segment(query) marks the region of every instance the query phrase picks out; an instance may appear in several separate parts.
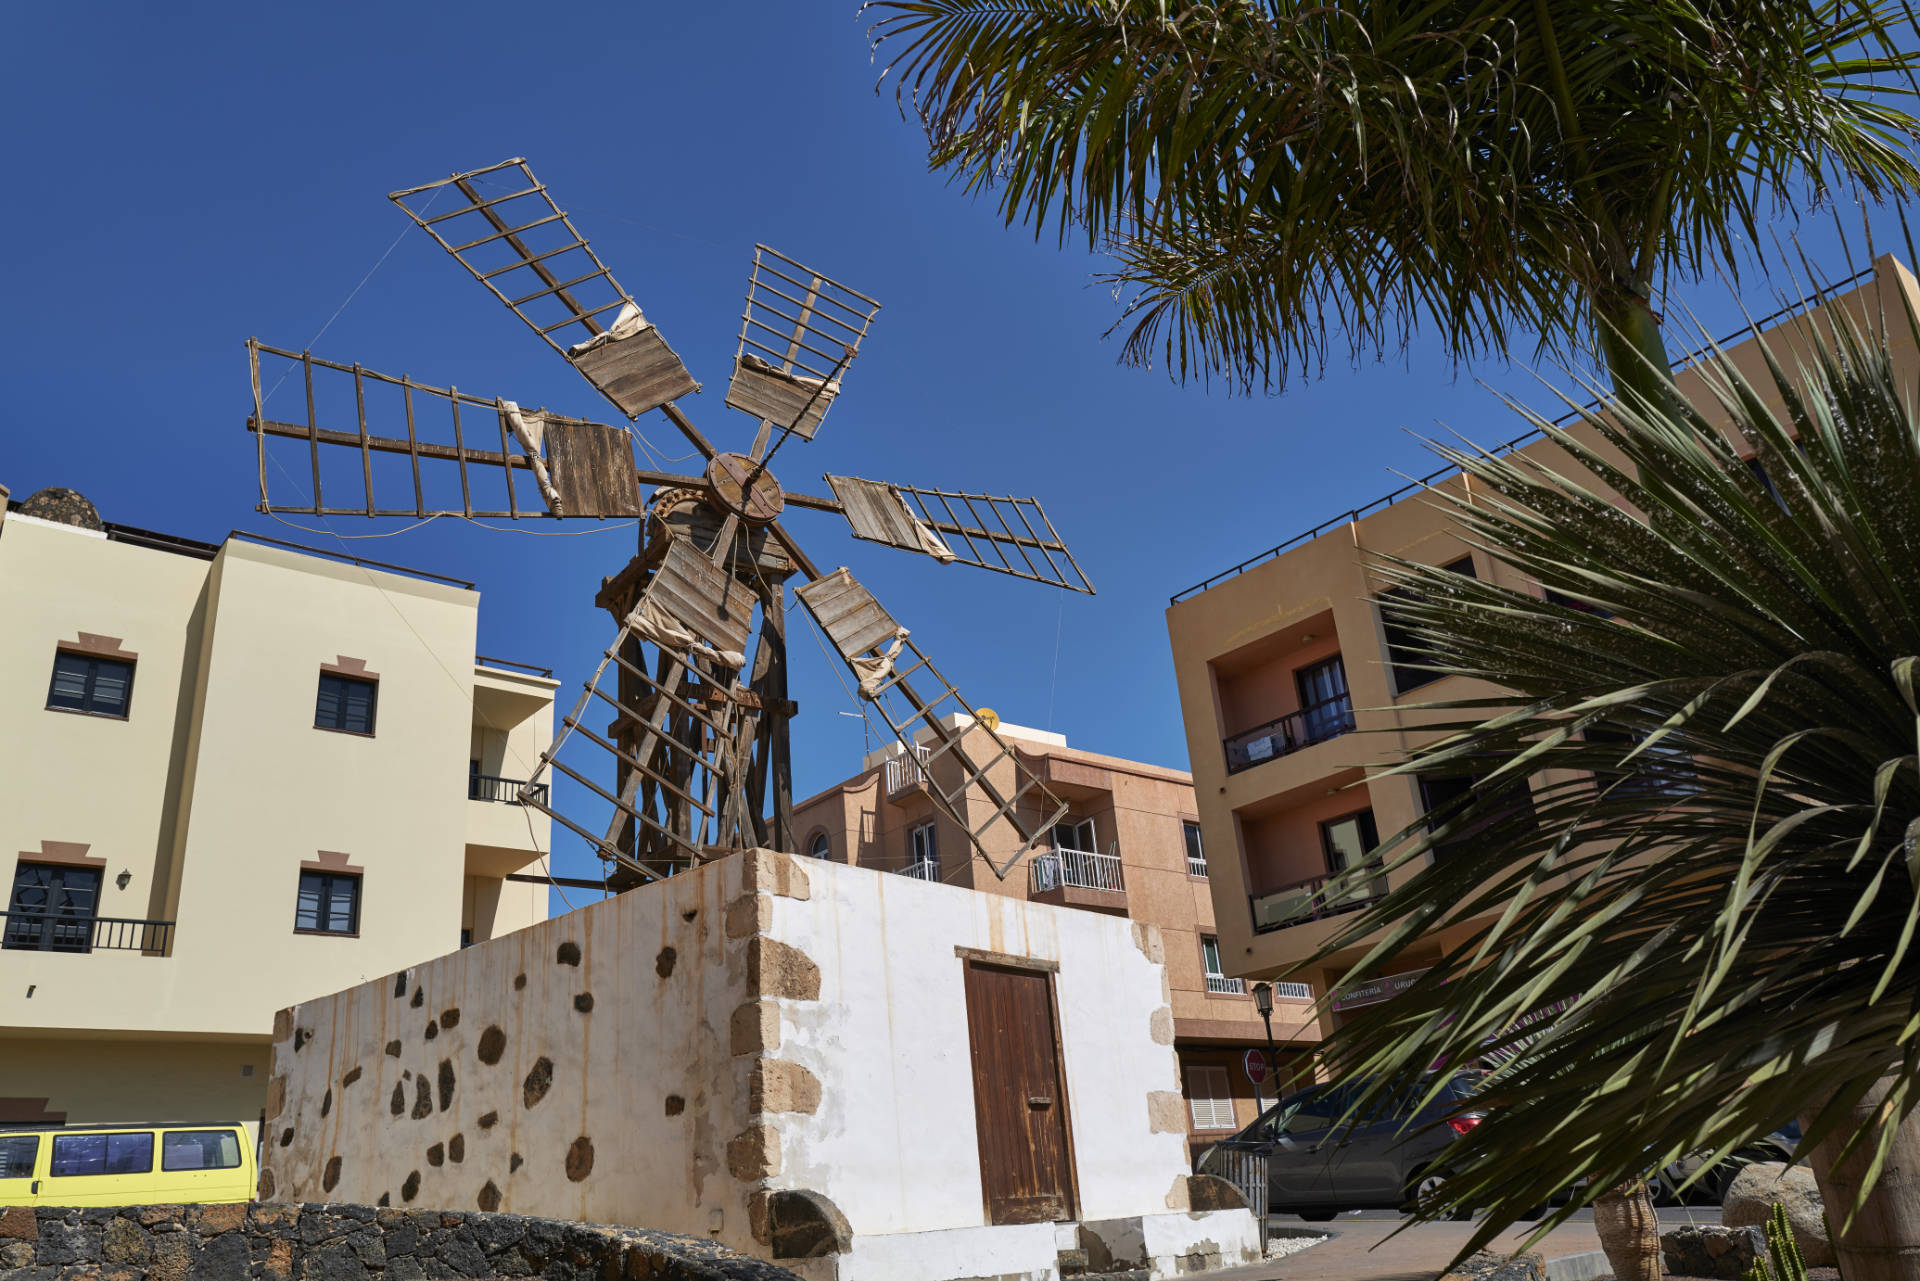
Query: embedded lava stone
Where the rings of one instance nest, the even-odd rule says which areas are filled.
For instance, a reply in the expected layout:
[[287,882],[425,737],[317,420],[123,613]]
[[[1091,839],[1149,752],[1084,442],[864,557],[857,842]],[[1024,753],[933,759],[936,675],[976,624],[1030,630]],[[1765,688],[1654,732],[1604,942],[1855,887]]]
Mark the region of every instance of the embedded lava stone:
[[406,974],[404,971],[396,975],[395,989],[393,994],[396,999],[405,996],[407,992],[406,981]]
[[671,1116],[679,1115],[685,1110],[685,1101],[683,1097],[676,1094],[666,1096],[664,1108],[666,1116]]
[[431,1167],[439,1167],[443,1165],[445,1157],[444,1148],[441,1143],[435,1142],[426,1149],[426,1160]]
[[497,1064],[503,1056],[506,1040],[503,1030],[498,1025],[490,1025],[481,1035],[477,1049],[477,1056],[482,1063],[489,1066]]
[[523,1082],[523,1106],[529,1109],[533,1107],[545,1096],[551,1085],[553,1073],[553,1064],[546,1056],[540,1056]]
[[273,1171],[269,1170],[263,1170],[260,1175],[259,1182],[259,1199],[263,1201],[272,1200],[276,1187]]
[[455,1091],[455,1073],[450,1059],[442,1059],[438,1067],[437,1078],[440,1111],[445,1111],[450,1107]]
[[498,1121],[498,1111],[489,1111],[478,1118],[477,1124],[482,1130],[491,1129]]
[[592,994],[583,992],[575,997],[573,1001],[573,1007],[580,1013],[589,1013],[593,1010],[595,1002]]
[[293,1047],[296,1052],[302,1050],[307,1039],[309,1039],[309,1035],[305,1029],[296,1027],[293,1036]]
[[388,1042],[385,1047],[385,1052],[388,1056],[397,1058],[401,1055],[402,1045],[400,1040],[396,1039]]
[[404,1085],[396,1081],[390,1101],[390,1111],[393,1116],[398,1117],[406,1111],[406,1102]]
[[343,1076],[341,1084],[343,1088],[350,1086],[362,1077],[362,1070],[358,1065],[349,1071]]
[[431,1041],[437,1037],[439,1029],[437,1023],[430,1018],[424,1030],[424,1040]]
[[412,1119],[420,1119],[430,1115],[433,1105],[431,1087],[426,1077],[422,1075],[416,1079],[416,1099],[411,1113]]
[[464,1133],[457,1133],[448,1141],[447,1150],[448,1159],[456,1163],[464,1162],[465,1146]]
[[295,1132],[293,1127],[289,1126],[284,1129],[280,1137],[279,1146],[284,1148],[291,1145]]
[[421,1177],[418,1170],[412,1170],[402,1184],[401,1193],[403,1202],[411,1202],[417,1195],[420,1187]]
[[556,953],[556,963],[569,966],[578,967],[581,961],[581,950],[577,942],[570,940],[560,943]]
[[320,1117],[324,1118],[328,1116],[331,1110],[333,1099],[333,1093],[331,1088],[328,1088],[323,1096],[319,1112]]
[[515,1152],[510,1155],[510,1173],[515,1172],[525,1164],[524,1159],[519,1153]]
[[513,986],[516,991],[524,989],[526,985],[526,975],[520,972],[514,979]]
[[501,1193],[493,1181],[488,1180],[478,1194],[477,1203],[480,1210],[490,1213],[498,1211],[502,1201]]
[[683,911],[681,914],[683,921],[690,922],[696,919],[698,912],[698,908],[691,908]]
[[338,1183],[341,1171],[342,1159],[336,1154],[328,1160],[324,1169],[322,1183],[323,1190],[330,1192]]
[[376,1202],[377,1207],[386,1208],[391,1206],[391,1196],[390,1192],[383,1192]]
[[659,977],[664,979],[672,974],[677,960],[677,952],[673,947],[669,946],[661,949],[656,959],[656,972]]
[[410,1008],[421,1008],[424,1004],[424,992],[423,987],[416,987],[410,1002]]
[[594,1163],[594,1149],[591,1140],[586,1136],[582,1135],[573,1142],[568,1151],[565,1160],[565,1171],[569,1180],[577,1183],[582,1181],[591,1173]]
[[451,1030],[459,1025],[461,1013],[458,1007],[450,1007],[443,1011],[440,1017],[440,1024],[443,1029]]

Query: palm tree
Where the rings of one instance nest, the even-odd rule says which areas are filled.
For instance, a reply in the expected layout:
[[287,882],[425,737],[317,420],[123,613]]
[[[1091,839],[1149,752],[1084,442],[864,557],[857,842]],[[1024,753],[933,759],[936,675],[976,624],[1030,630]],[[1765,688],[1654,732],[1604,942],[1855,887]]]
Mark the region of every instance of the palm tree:
[[[1379,857],[1409,878],[1330,940],[1311,964],[1360,945],[1369,950],[1345,981],[1365,982],[1414,940],[1452,929],[1460,940],[1403,995],[1329,1037],[1324,1052],[1384,1090],[1413,1081],[1437,1062],[1497,1061],[1481,1097],[1488,1114],[1445,1158],[1454,1173],[1423,1212],[1486,1209],[1471,1249],[1570,1181],[1615,1188],[1694,1151],[1724,1156],[1799,1114],[1848,1281],[1901,1277],[1920,1240],[1908,1193],[1874,1187],[1887,1170],[1907,1189],[1920,1155],[1920,689],[1920,422],[1913,369],[1897,372],[1886,332],[1824,314],[1808,349],[1757,387],[1722,360],[1706,366],[1711,396],[1732,422],[1727,438],[1675,399],[1610,403],[1567,430],[1533,419],[1568,461],[1439,450],[1471,476],[1475,499],[1445,496],[1468,541],[1546,590],[1544,597],[1398,560],[1381,567],[1407,593],[1395,611],[1419,632],[1429,664],[1507,692],[1440,702],[1435,738],[1394,765],[1395,771],[1480,778],[1471,797],[1386,839]],[[1913,316],[1888,299],[1898,336],[1920,343]],[[1513,803],[1512,782],[1532,777],[1532,819]],[[1730,439],[1745,440],[1758,466],[1743,463]]]
[[1735,246],[1801,193],[1817,204],[1837,182],[1876,198],[1913,189],[1920,176],[1908,151],[1916,120],[1888,100],[1911,91],[1915,54],[1896,46],[1906,8],[1860,0],[875,0],[874,45],[929,135],[930,162],[973,192],[993,190],[1008,224],[1023,220],[1117,254],[1111,280],[1127,294],[1125,357],[1190,377],[1270,389],[1324,364],[1341,334],[1355,354],[1400,346],[1426,324],[1457,362],[1528,340],[1561,354],[1593,340],[1618,386],[1658,395],[1668,368],[1655,300],[1664,285],[1735,265]]

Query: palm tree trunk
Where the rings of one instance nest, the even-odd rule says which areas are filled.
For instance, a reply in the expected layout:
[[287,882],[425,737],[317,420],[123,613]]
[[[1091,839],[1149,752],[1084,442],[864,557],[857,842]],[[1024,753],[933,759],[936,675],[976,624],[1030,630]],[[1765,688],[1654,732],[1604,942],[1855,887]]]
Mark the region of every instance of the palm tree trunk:
[[[1842,1139],[1831,1137],[1815,1147],[1807,1161],[1819,1186],[1841,1273],[1846,1281],[1907,1281],[1920,1273],[1920,1111],[1902,1121],[1877,1182],[1850,1224],[1843,1228],[1873,1156],[1865,1145],[1843,1161],[1835,1161]],[[1844,1131],[1872,1120],[1888,1087],[1884,1081],[1862,1097]]]
[[1645,1181],[1635,1180],[1605,1192],[1594,1200],[1592,1207],[1595,1232],[1617,1281],[1661,1281],[1662,1265],[1658,1217]]
[[1612,379],[1616,393],[1631,403],[1630,392],[1652,404],[1666,403],[1670,398],[1671,365],[1662,339],[1660,321],[1645,298],[1623,293],[1611,299],[1596,299],[1594,305],[1600,351]]

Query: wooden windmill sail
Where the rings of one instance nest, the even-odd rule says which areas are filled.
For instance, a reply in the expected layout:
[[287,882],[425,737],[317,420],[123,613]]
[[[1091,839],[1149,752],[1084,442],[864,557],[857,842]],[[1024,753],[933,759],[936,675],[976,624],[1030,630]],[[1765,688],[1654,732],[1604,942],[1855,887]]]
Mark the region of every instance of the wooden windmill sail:
[[[677,403],[700,388],[656,324],[611,273],[522,159],[391,194],[391,199],[628,419],[660,411],[706,461],[699,476],[639,466],[628,429],[249,341],[261,512],[337,516],[589,520],[640,518],[639,553],[604,582],[595,602],[614,616],[617,631],[520,797],[587,841],[631,883],[715,854],[758,844],[794,850],[786,672],[786,580],[801,578],[796,595],[828,636],[865,697],[906,747],[926,749],[931,800],[986,855],[985,833],[1004,822],[1019,836],[1013,858],[988,864],[1002,877],[1067,811],[846,567],[822,573],[782,521],[789,509],[840,513],[857,538],[1089,594],[1094,590],[1036,501],[829,475],[831,498],[785,490],[768,465],[789,440],[812,441],[836,402],[880,303],[763,245],[756,246],[725,403],[757,424],[747,452],[721,451]],[[269,440],[305,441],[310,498],[296,502],[270,494]],[[611,809],[605,829],[554,807],[537,784],[550,767],[596,795]],[[265,391],[299,375],[304,412],[270,419]],[[571,754],[583,742],[599,752],[592,765]]]

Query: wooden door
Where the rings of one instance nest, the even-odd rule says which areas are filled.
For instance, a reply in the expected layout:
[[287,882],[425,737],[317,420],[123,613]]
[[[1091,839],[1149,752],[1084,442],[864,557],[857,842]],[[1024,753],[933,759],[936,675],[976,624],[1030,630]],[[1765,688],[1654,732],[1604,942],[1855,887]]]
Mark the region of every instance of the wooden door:
[[989,1223],[997,1225],[1057,1221],[1073,1218],[1070,1130],[1059,1062],[1050,976],[1043,972],[967,962],[966,986],[981,1174]]

